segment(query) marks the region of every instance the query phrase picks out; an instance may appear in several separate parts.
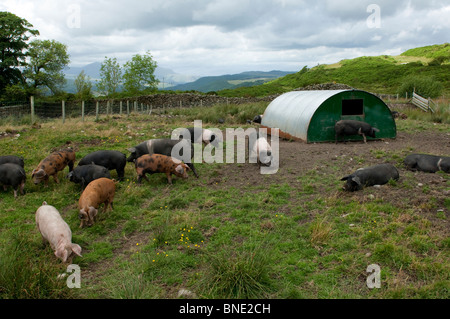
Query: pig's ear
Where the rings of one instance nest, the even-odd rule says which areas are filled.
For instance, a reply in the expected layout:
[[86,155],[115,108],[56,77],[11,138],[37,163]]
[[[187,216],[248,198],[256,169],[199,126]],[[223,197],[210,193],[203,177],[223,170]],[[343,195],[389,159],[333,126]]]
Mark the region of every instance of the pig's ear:
[[357,176],[355,176],[351,178],[352,182],[359,186],[361,185],[361,181],[359,177]]
[[79,212],[79,219],[80,219],[82,220],[87,218],[87,214],[84,209],[81,209]]
[[340,179],[341,181],[345,181],[349,179],[350,177],[350,175],[346,176]]
[[78,256],[82,257],[81,252],[82,249],[81,248],[78,244],[72,244],[71,247],[72,251]]
[[132,148],[128,148],[127,150],[132,153],[135,153],[136,152],[136,148],[134,147],[130,147]]
[[33,172],[33,174],[38,177],[43,177],[47,174],[46,173],[43,169],[40,169],[36,171],[35,169]]
[[379,131],[380,133],[380,130],[374,127],[373,126],[373,130],[378,133]]
[[88,216],[89,214],[89,219],[93,220],[97,214],[98,210],[91,206],[89,208]]
[[184,170],[182,166],[183,165],[178,165],[175,169],[176,172],[180,174],[183,174]]
[[68,253],[66,249],[63,247],[59,247],[55,252],[56,257],[60,258],[64,264],[66,262],[68,257]]

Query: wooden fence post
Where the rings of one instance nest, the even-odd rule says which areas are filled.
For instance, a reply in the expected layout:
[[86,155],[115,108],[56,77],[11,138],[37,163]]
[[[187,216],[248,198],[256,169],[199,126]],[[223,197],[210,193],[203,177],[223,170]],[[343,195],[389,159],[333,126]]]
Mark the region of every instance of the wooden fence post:
[[99,117],[99,101],[97,101],[96,104],[96,121],[98,121]]
[[130,113],[129,102],[127,99],[127,117],[128,117]]
[[34,96],[31,96],[30,98],[31,114],[31,122],[32,126],[34,124],[35,116],[35,111]]
[[85,101],[82,101],[82,106],[81,104],[82,108],[82,120],[84,123],[84,117],[85,113],[84,115],[85,111]]
[[121,116],[122,114],[122,101],[120,101],[119,106],[120,106],[119,113]]
[[62,122],[64,125],[65,121],[65,102],[63,99],[62,104]]
[[110,111],[109,113],[110,107],[110,102],[108,99],[107,104],[106,114],[109,115]]

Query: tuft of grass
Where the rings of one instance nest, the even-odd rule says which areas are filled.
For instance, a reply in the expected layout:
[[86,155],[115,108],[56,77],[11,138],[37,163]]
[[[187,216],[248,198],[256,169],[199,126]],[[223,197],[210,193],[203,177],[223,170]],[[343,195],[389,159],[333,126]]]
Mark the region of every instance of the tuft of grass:
[[310,229],[310,241],[312,245],[317,246],[322,246],[328,243],[332,237],[333,235],[333,228],[331,224],[327,221],[327,218],[322,218],[324,219],[317,220],[311,224]]
[[270,252],[266,248],[257,247],[250,250],[237,251],[224,248],[218,253],[209,253],[206,257],[209,266],[201,285],[204,286],[204,295],[209,298],[236,298],[240,299],[247,298],[267,298],[271,289],[272,285],[269,275],[272,269],[271,256]]

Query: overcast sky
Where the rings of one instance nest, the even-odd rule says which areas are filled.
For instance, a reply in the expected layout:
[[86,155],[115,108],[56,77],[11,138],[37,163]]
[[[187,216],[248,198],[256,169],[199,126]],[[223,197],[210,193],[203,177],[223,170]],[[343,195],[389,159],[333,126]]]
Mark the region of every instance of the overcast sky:
[[116,57],[122,65],[134,55],[150,51],[159,66],[170,68],[178,73],[200,76],[230,74],[248,71],[268,71],[272,70],[297,71],[306,66],[334,63],[346,58],[384,54],[396,55],[415,47],[450,42],[450,0],[401,0],[397,1],[375,0],[330,0],[326,1],[278,0],[152,0],[148,1],[128,0],[124,1],[114,0],[0,0],[0,11],[9,11],[29,21],[40,33],[39,39],[54,39],[67,45],[72,66],[81,66],[94,62],[102,62],[105,57]]

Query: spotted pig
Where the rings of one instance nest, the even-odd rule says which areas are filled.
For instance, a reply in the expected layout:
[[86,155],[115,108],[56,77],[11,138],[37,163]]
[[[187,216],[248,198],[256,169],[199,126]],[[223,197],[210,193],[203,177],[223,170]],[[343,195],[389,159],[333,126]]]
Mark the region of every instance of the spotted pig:
[[160,154],[175,157],[185,162],[189,167],[197,178],[199,177],[193,164],[191,160],[194,156],[194,147],[190,140],[184,139],[179,140],[165,139],[150,139],[134,147],[128,149],[131,153],[127,160],[129,162],[133,162],[142,155],[147,154],[151,155],[154,154]]
[[36,185],[43,181],[46,188],[48,185],[48,180],[50,176],[53,176],[55,183],[60,183],[57,176],[58,172],[63,170],[67,166],[69,166],[69,172],[73,170],[76,154],[72,149],[67,149],[59,151],[53,152],[38,164],[37,168],[32,171],[32,180]]
[[148,181],[146,173],[152,174],[157,173],[165,173],[167,177],[169,184],[172,184],[172,179],[171,175],[173,174],[176,176],[184,178],[188,178],[187,172],[190,168],[185,164],[181,161],[172,157],[159,154],[155,154],[151,155],[145,154],[137,159],[135,162],[135,166],[138,177],[138,183],[141,183],[142,178],[144,178]]

